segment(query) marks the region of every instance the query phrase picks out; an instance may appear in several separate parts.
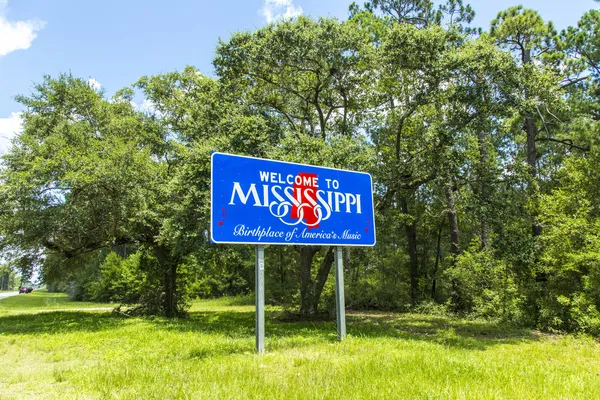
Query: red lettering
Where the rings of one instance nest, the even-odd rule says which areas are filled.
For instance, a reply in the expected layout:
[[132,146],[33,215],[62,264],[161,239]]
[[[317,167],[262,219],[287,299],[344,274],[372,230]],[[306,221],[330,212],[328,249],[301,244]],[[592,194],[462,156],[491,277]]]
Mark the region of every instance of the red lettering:
[[[315,211],[316,201],[316,197],[314,194],[318,186],[316,185],[317,181],[317,174],[305,173],[301,172],[294,180],[294,193],[296,193],[296,198],[300,204],[305,206],[302,207],[303,217],[307,224],[309,229],[319,227],[319,224],[315,225],[319,219]],[[295,219],[299,219],[299,212],[298,207],[294,205],[291,211],[291,218]],[[307,194],[306,189],[309,189]]]

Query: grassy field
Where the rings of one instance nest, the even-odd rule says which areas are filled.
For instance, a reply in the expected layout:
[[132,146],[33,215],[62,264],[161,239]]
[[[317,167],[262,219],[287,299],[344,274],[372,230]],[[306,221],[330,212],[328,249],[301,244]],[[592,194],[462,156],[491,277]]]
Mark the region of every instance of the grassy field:
[[114,316],[108,311],[83,311],[107,307],[103,304],[71,303],[62,295],[37,292],[0,301],[0,399],[40,398],[61,399],[246,399],[407,399],[414,398],[437,399],[592,399],[600,397],[600,344],[592,339],[549,335],[495,325],[490,323],[429,316],[348,312],[348,340],[337,343],[335,323],[291,323],[278,321],[276,309],[267,312],[267,355],[254,355],[254,315],[252,306],[238,305],[230,299],[195,302],[189,319],[172,321],[161,318],[127,318]]
[[66,295],[61,293],[49,293],[45,291],[34,291],[28,294],[22,294],[4,299],[0,301],[0,315],[11,313],[36,312],[36,313],[74,309],[91,309],[103,308],[108,310],[114,308],[115,304],[107,304],[80,302],[70,301]]

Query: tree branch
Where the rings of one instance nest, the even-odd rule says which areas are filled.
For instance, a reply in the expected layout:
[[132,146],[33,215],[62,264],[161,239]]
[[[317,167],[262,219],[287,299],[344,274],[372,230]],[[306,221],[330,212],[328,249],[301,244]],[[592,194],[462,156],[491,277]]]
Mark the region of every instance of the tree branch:
[[536,141],[547,141],[562,144],[568,146],[570,151],[574,148],[584,152],[588,152],[590,150],[589,146],[585,147],[574,144],[572,139],[556,139],[548,137],[543,137],[541,138],[536,138]]
[[580,77],[582,78],[573,79],[567,78],[565,83],[560,86],[561,89],[564,89],[570,86],[578,83],[588,79],[589,77],[590,76]]

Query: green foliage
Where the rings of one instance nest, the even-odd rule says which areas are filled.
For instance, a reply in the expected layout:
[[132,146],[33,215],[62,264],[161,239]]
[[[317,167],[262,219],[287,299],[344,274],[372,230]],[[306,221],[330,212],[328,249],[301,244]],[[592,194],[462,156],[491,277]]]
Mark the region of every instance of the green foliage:
[[[87,280],[82,266],[98,257],[89,256],[116,245],[124,244],[147,245],[153,248],[160,245],[155,241],[166,213],[160,206],[164,203],[165,187],[169,177],[168,163],[160,161],[165,155],[163,129],[151,118],[135,111],[125,92],[119,93],[111,102],[92,89],[85,80],[75,78],[70,75],[62,75],[55,79],[45,76],[44,83],[35,86],[34,91],[29,97],[21,96],[17,99],[27,107],[24,117],[23,133],[18,136],[11,151],[2,158],[4,167],[0,173],[2,207],[1,220],[3,247],[13,250],[25,266],[23,270],[30,271],[37,265],[48,266],[46,275],[50,278],[52,269],[68,283],[67,276],[72,277],[71,294],[79,299],[83,297],[82,284]],[[162,286],[162,279],[152,279],[152,285]],[[176,299],[175,294],[166,289],[168,299]],[[112,288],[104,298],[117,296]],[[171,308],[173,300],[162,305]]]
[[599,158],[598,151],[593,149],[588,158],[569,158],[562,169],[560,185],[551,193],[543,197],[543,219],[546,227],[543,238],[544,250],[542,264],[548,279],[543,295],[540,301],[541,313],[540,324],[546,328],[560,330],[579,330],[597,335],[600,331],[600,254],[600,213],[599,190],[600,176],[596,168]]
[[552,23],[545,23],[537,11],[530,9],[524,9],[523,6],[515,6],[499,13],[496,19],[491,22],[490,34],[501,42],[506,43],[507,46],[518,53],[523,63],[527,62],[526,57],[527,53],[531,57],[542,56],[541,50],[546,46],[552,46],[551,41],[556,34]]
[[[600,334],[600,245],[598,151],[600,14],[592,9],[577,25],[559,33],[535,11],[515,6],[499,13],[487,33],[469,26],[475,11],[460,0],[450,0],[438,6],[427,0],[380,0],[352,6],[349,20],[299,18],[280,21],[251,31],[236,33],[218,43],[214,60],[215,78],[206,77],[193,67],[142,78],[110,99],[69,74],[44,78],[29,95],[17,98],[25,106],[23,133],[16,137],[12,150],[2,158],[0,174],[0,249],[13,270],[30,280],[36,268],[50,288],[66,291],[74,298],[140,304],[136,311],[173,317],[185,315],[191,299],[253,294],[254,254],[250,246],[223,246],[210,244],[210,152],[216,151],[369,172],[373,175],[377,246],[373,249],[344,249],[347,304],[354,308],[434,313],[459,312],[475,317],[512,321],[545,329]],[[333,310],[332,247],[272,246],[266,251],[266,300],[270,304],[311,314]],[[154,107],[142,113],[131,102],[140,97]]]
[[514,275],[503,261],[498,259],[493,253],[481,248],[479,241],[474,241],[469,248],[457,257],[455,264],[444,271],[448,282],[456,282],[462,295],[460,298],[463,303],[459,308],[470,310],[474,316],[488,318],[497,318],[509,321],[520,322],[523,297],[519,292]]
[[208,298],[243,295],[248,293],[250,285],[254,278],[252,274],[254,265],[253,260],[253,249],[249,247],[238,251],[230,248],[214,247],[204,248],[202,252],[197,252],[189,261],[190,268],[198,278],[192,284],[190,293],[193,297]]
[[150,151],[144,147],[144,135],[148,130],[146,121],[137,114],[128,102],[107,102],[83,80],[62,74],[57,80],[46,76],[44,83],[37,85],[33,96],[17,98],[28,108],[23,115],[24,131],[17,138],[12,152],[4,156],[4,168],[2,172],[3,206],[12,208],[12,212],[3,214],[3,227],[8,232],[22,232],[5,237],[9,245],[19,246],[23,249],[44,247],[71,256],[105,246],[115,240],[125,240],[136,234],[130,216],[136,215],[143,224],[152,199],[151,190],[161,173],[160,167],[150,161]]
[[7,263],[2,263],[4,264],[0,264],[0,291],[12,290],[16,289],[18,284],[17,281],[17,275],[13,268]]
[[[434,3],[430,0],[372,0],[364,3],[364,10],[370,13],[375,13],[380,14],[383,19],[389,23],[409,24],[421,28],[425,28],[435,25],[446,25],[449,29],[471,33],[478,31],[466,26],[471,22],[475,15],[475,12],[469,4],[465,5],[462,0],[449,0],[445,3],[439,5],[437,11],[434,7]],[[352,3],[349,7],[351,18],[355,18],[362,11],[356,3]]]
[[366,27],[355,21],[339,22],[332,19],[321,19],[317,21],[306,17],[300,17],[296,20],[272,24],[251,33],[235,33],[227,43],[220,42],[214,64],[218,75],[228,91],[239,93],[245,101],[259,107],[266,113],[275,113],[288,131],[293,134],[307,134],[324,138],[331,132],[353,136],[365,110],[365,98],[369,95],[368,88],[372,83],[368,75],[372,39]]
[[87,283],[85,289],[86,293],[85,297],[92,301],[117,303],[134,304],[139,302],[143,279],[142,271],[140,269],[141,253],[135,253],[124,259],[114,252],[110,252],[100,266],[100,268],[98,280],[92,281]]

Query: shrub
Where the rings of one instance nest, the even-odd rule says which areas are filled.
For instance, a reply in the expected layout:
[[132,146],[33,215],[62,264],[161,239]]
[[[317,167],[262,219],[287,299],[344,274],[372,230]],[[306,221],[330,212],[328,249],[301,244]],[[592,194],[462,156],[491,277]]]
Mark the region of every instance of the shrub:
[[478,317],[497,318],[509,321],[520,321],[523,298],[520,294],[513,275],[502,260],[495,258],[491,251],[480,249],[480,242],[474,241],[468,250],[457,257],[455,265],[444,272],[446,282],[454,282],[460,289],[462,306],[463,310]]
[[140,253],[135,253],[124,259],[114,252],[110,252],[107,256],[104,261],[100,266],[99,279],[88,282],[85,286],[85,290],[89,298],[95,301],[124,303],[131,304],[139,302],[143,280],[143,275],[140,269]]

